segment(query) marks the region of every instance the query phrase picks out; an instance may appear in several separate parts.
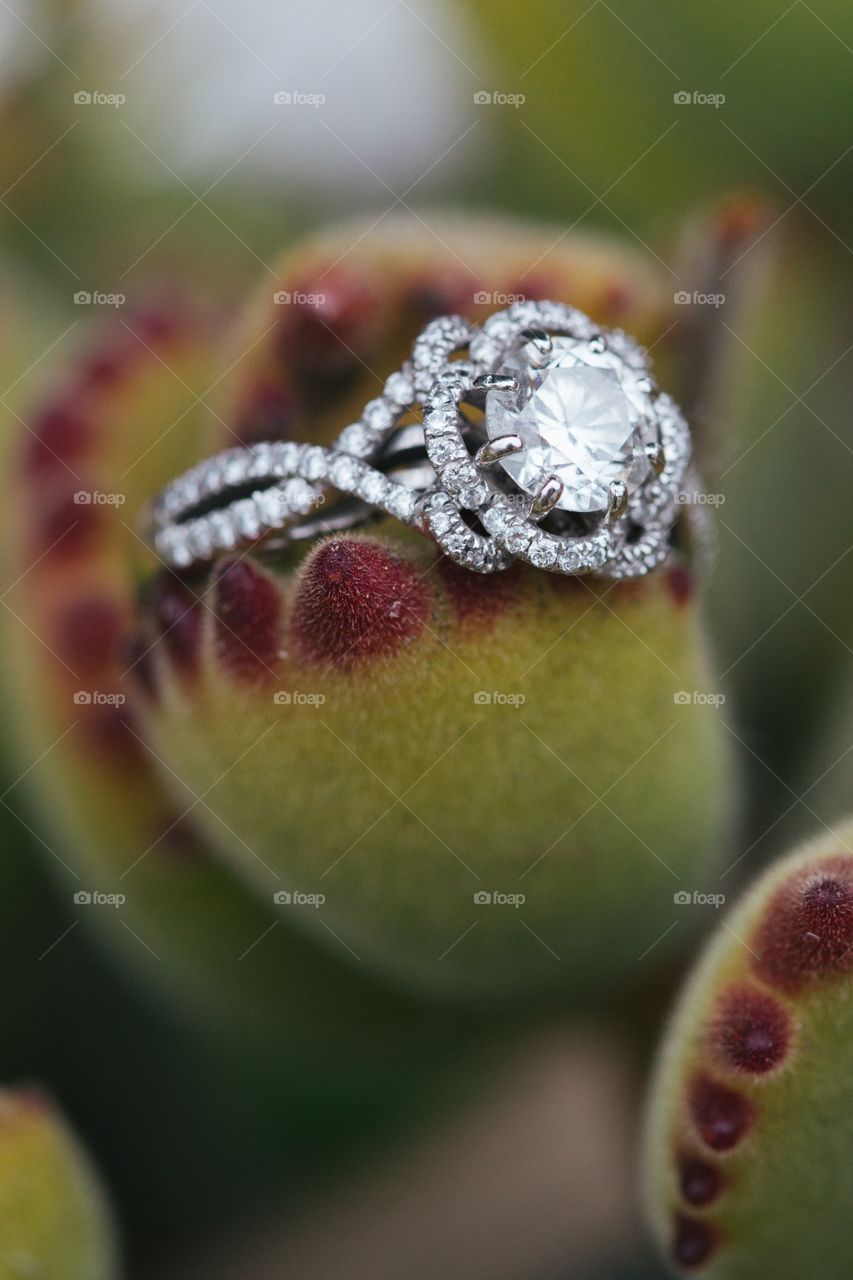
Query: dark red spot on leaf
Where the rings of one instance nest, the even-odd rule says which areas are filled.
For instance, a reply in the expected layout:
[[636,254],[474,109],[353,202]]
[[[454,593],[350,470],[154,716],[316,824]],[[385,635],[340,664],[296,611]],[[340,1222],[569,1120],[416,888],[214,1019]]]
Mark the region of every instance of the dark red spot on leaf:
[[287,438],[291,433],[295,411],[295,397],[292,390],[282,383],[267,379],[258,382],[249,393],[237,421],[236,434],[240,440],[247,444]]
[[250,680],[274,675],[273,667],[279,657],[281,600],[277,586],[247,559],[223,561],[214,572],[214,592],[215,638],[217,654],[224,668],[233,675]]
[[768,220],[768,211],[767,206],[758,193],[741,192],[724,199],[716,210],[716,227],[721,243],[728,249],[734,249],[746,240],[753,240]]
[[795,872],[775,892],[767,905],[751,946],[759,958],[753,961],[753,968],[765,981],[787,991],[796,992],[823,976],[853,971],[853,858],[838,855],[822,859],[811,868]]
[[[68,484],[64,483],[41,495],[42,499],[35,516],[35,546],[39,554],[49,553],[50,560],[65,560],[90,549],[97,540],[103,519],[104,508],[89,501],[79,501],[77,490],[70,490]],[[78,491],[86,496],[87,490]]]
[[438,571],[459,622],[474,627],[488,628],[520,600],[522,587],[522,571],[520,566],[514,566],[505,572],[491,575],[482,575],[469,572],[445,557],[439,560]]
[[749,1074],[763,1074],[777,1067],[787,1055],[792,1037],[791,1021],[787,1009],[770,995],[746,985],[739,985],[723,993],[711,1026],[711,1044],[719,1060],[726,1067]]
[[690,1269],[700,1267],[709,1260],[718,1244],[718,1236],[714,1227],[706,1221],[679,1214],[676,1218],[672,1249],[674,1262],[681,1268]]
[[600,302],[600,311],[604,318],[610,321],[616,320],[625,314],[631,307],[635,300],[635,292],[630,286],[623,282],[612,282],[605,287]]
[[167,347],[190,332],[196,322],[196,318],[192,316],[185,300],[176,296],[162,298],[159,302],[150,302],[137,310],[130,319],[129,326],[136,338],[147,346],[157,349]]
[[69,403],[50,406],[37,415],[29,425],[30,429],[24,436],[24,465],[27,472],[40,474],[46,471],[55,470],[73,478],[74,466],[91,448],[94,434],[91,424],[76,405]]
[[470,315],[478,301],[480,286],[473,275],[447,268],[416,278],[408,290],[409,301],[420,317],[424,319],[450,314]]
[[667,569],[667,584],[670,595],[677,607],[684,607],[689,603],[693,595],[695,586],[693,576],[687,565],[679,564]]
[[[110,704],[94,702],[88,705],[75,707],[79,728],[93,749],[104,757],[108,767],[132,765],[135,769],[142,761],[147,765],[150,759],[140,739],[127,704]],[[105,691],[98,691],[100,697]]]
[[0,1109],[0,1126],[11,1127],[21,1122],[33,1121],[52,1116],[56,1109],[51,1097],[45,1089],[32,1082],[16,1087],[8,1092]]
[[68,665],[80,676],[93,676],[108,668],[117,655],[122,619],[121,611],[111,598],[101,595],[90,595],[81,598],[64,607],[56,619],[56,649]]
[[754,1107],[751,1101],[742,1094],[704,1075],[695,1077],[689,1088],[688,1105],[692,1119],[703,1141],[714,1150],[723,1151],[733,1148],[745,1137],[754,1120]]
[[191,674],[195,669],[198,661],[203,607],[196,592],[176,574],[165,572],[158,579],[152,591],[151,605],[158,631],[158,638],[173,662],[184,674]]
[[412,565],[377,542],[348,538],[329,541],[319,547],[307,563],[298,589],[293,624],[297,646],[305,659],[348,671],[366,660],[396,652],[421,631],[428,612],[428,590]]
[[56,1107],[50,1095],[45,1088],[33,1083],[28,1083],[15,1089],[14,1095],[31,1113],[41,1115],[49,1115],[55,1113]]
[[158,692],[158,688],[152,644],[144,635],[136,634],[127,639],[124,654],[128,678],[150,699],[156,699]]
[[343,266],[337,266],[312,278],[301,280],[286,292],[291,300],[279,306],[279,350],[287,364],[297,370],[302,366],[357,365],[359,355],[370,345],[380,309],[380,297],[372,281],[364,272]]
[[81,373],[84,387],[98,389],[115,385],[125,374],[133,354],[130,345],[131,338],[125,341],[114,341],[111,345],[88,356],[82,364]]
[[716,1199],[723,1187],[723,1178],[719,1169],[704,1159],[691,1154],[684,1154],[679,1158],[678,1167],[679,1188],[683,1199],[688,1203],[696,1207],[708,1205]]
[[507,294],[515,296],[522,300],[536,300],[541,301],[567,299],[569,290],[565,274],[561,273],[559,285],[555,281],[554,277],[548,274],[530,272],[517,280],[515,286],[507,290]]

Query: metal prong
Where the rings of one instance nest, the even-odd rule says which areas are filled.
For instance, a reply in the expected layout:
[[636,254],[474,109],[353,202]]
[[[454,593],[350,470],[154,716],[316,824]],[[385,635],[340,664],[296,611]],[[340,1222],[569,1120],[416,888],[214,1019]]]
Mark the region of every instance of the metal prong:
[[472,385],[478,390],[514,392],[518,391],[520,386],[518,379],[511,375],[491,374],[484,374],[475,378]]
[[521,336],[525,342],[533,346],[538,354],[543,360],[549,358],[553,349],[553,343],[549,333],[539,328],[531,327],[522,331]]
[[595,334],[589,338],[587,345],[589,350],[594,354],[604,354],[606,350],[606,344],[602,334]]
[[627,508],[628,500],[628,491],[625,483],[617,480],[610,483],[608,490],[609,499],[607,513],[608,518],[612,520],[621,516]]
[[499,462],[502,458],[520,451],[524,448],[524,441],[516,434],[506,434],[484,443],[477,452],[474,459],[475,464],[479,466],[491,466]]
[[653,441],[646,444],[645,449],[645,454],[651,465],[656,475],[660,475],[666,467],[666,460],[663,448],[659,441]]
[[565,487],[562,482],[557,476],[551,475],[543,483],[535,495],[531,509],[531,516],[537,520],[543,519],[558,503]]

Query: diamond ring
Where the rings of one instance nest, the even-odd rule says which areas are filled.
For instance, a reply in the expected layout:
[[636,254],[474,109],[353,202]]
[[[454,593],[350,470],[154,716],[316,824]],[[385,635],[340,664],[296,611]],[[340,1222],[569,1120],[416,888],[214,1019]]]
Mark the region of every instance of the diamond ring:
[[360,422],[347,426],[331,446],[276,442],[233,448],[199,465],[166,487],[153,503],[147,536],[156,553],[173,568],[184,569],[241,546],[279,547],[287,542],[356,527],[390,514],[432,539],[450,558],[471,571],[486,573],[505,569],[515,558],[562,574],[594,574],[615,579],[642,575],[665,561],[672,548],[681,509],[696,486],[688,425],[673,400],[654,385],[646,352],[624,332],[599,329],[585,314],[561,303],[525,301],[490,316],[480,328],[455,315],[434,319],[415,341],[410,359],[386,381],[383,394],[366,405]]

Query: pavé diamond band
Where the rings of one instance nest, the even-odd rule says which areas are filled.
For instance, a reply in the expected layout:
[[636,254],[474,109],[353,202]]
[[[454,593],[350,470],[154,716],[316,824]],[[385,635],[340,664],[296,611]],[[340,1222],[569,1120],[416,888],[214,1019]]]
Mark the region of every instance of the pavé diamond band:
[[359,526],[382,515],[391,515],[432,538],[450,558],[473,572],[494,572],[519,559],[552,572],[622,578],[645,574],[668,558],[678,517],[696,484],[690,469],[691,443],[687,423],[670,397],[656,389],[645,352],[623,332],[599,330],[586,315],[564,304],[530,301],[491,315],[480,328],[455,315],[431,321],[415,342],[410,360],[386,381],[383,394],[366,405],[361,421],[347,427],[330,447],[278,441],[233,448],[197,466],[165,488],[153,504],[148,536],[157,555],[179,570],[251,543],[266,546]]

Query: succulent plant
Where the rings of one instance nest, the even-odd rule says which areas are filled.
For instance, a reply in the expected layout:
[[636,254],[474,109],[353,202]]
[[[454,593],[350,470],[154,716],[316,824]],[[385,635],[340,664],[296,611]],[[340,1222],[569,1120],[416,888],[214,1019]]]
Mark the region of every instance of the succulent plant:
[[[672,699],[679,688],[706,688],[711,681],[687,565],[627,587],[600,588],[515,570],[489,580],[465,575],[389,520],[369,536],[331,536],[298,562],[288,555],[259,566],[243,556],[225,560],[195,582],[155,580],[147,644],[157,641],[157,601],[207,594],[212,606],[198,618],[193,662],[174,663],[165,644],[151,648],[161,695],[148,702],[144,723],[157,751],[197,793],[215,784],[222,825],[198,816],[209,837],[259,895],[298,891],[309,900],[293,921],[347,955],[429,991],[506,996],[551,988],[578,993],[618,979],[662,932],[680,876],[700,874],[725,811],[719,731],[712,718],[680,714]],[[286,433],[321,439],[343,417],[326,409],[313,429],[298,407],[325,386],[327,403],[355,410],[371,393],[363,367],[393,369],[416,327],[427,279],[433,282],[428,306],[482,312],[515,289],[524,264],[538,257],[536,289],[602,313],[616,298],[612,265],[600,246],[572,245],[544,258],[545,237],[461,224],[442,233],[467,270],[453,274],[444,253],[431,265],[423,244],[383,226],[382,235],[363,235],[344,272],[336,266],[354,234],[331,236],[284,260],[277,290],[258,293],[241,342],[252,349],[226,393],[225,422],[253,423],[253,407],[277,392]],[[653,324],[655,298],[631,274],[625,261],[619,301],[643,333]],[[290,299],[323,297],[325,302],[277,320],[275,296]],[[670,785],[682,801],[669,807],[662,797]],[[341,382],[336,397],[320,376]],[[444,297],[434,296],[444,270]]]
[[[310,973],[312,1021],[365,1024],[372,1001],[381,1024],[387,1008],[372,979],[434,994],[489,993],[497,1000],[549,990],[575,996],[622,980],[669,924],[673,889],[700,876],[726,819],[722,737],[712,714],[674,704],[678,689],[706,689],[712,679],[690,567],[686,562],[632,586],[598,587],[515,570],[485,580],[454,571],[424,542],[386,522],[372,534],[323,540],[302,559],[230,557],[194,579],[151,569],[133,527],[136,511],[169,475],[224,438],[328,437],[370,396],[374,370],[389,371],[430,313],[452,309],[485,315],[497,296],[521,291],[564,298],[651,341],[665,325],[669,302],[662,283],[630,254],[603,241],[569,237],[554,249],[551,231],[509,223],[447,219],[440,248],[389,223],[380,234],[349,227],[291,252],[236,328],[217,379],[213,341],[174,308],[128,322],[118,345],[102,344],[29,422],[6,515],[24,530],[7,639],[27,713],[29,760],[45,754],[31,780],[53,797],[54,828],[79,890],[124,894],[121,911],[97,913],[99,922],[143,968],[164,954],[176,986],[221,1018],[299,1011]],[[205,377],[220,384],[212,411],[200,405]],[[74,503],[78,488],[104,499]],[[131,621],[134,597],[141,602],[141,627]],[[274,895],[297,895],[284,912]]]
[[116,1280],[119,1274],[117,1247],[109,1210],[97,1178],[88,1159],[50,1101],[36,1090],[0,1090],[0,1278],[7,1280],[33,1275],[45,1280]]
[[851,989],[853,970],[853,829],[848,822],[777,863],[756,882],[720,928],[682,994],[660,1060],[650,1099],[645,1161],[650,1212],[663,1250],[676,1271],[728,1280],[757,1280],[770,1275],[786,1280],[807,1276],[846,1277],[853,1266],[853,1239],[849,1231],[850,1171],[850,1082],[846,1064],[853,1027]]
[[[640,1163],[648,1223],[668,1273],[717,1280],[849,1280],[853,1002],[852,670],[848,567],[849,270],[842,252],[852,11],[846,0],[690,7],[676,0],[614,4],[466,0],[456,52],[404,3],[393,16],[454,64],[453,91],[436,100],[420,144],[462,119],[456,140],[385,213],[308,236],[276,260],[269,250],[311,222],[315,164],[266,170],[263,132],[201,192],[170,138],[161,161],[150,103],[157,29],[118,26],[86,0],[45,0],[31,28],[1,0],[23,51],[0,57],[0,566],[0,959],[6,978],[0,1020],[1,1280],[115,1280],[124,1271],[174,1276],[397,1271],[419,1253],[464,1274],[658,1275],[630,1201]],[[482,577],[453,566],[428,539],[388,517],[308,539],[235,548],[190,571],[170,571],[144,539],[149,502],[167,480],[221,449],[291,439],[328,445],[381,394],[428,320],[456,313],[476,322],[522,298],[563,300],[650,347],[657,377],[690,421],[704,494],[687,495],[668,566],[630,583],[564,578],[522,565]],[[299,131],[298,111],[279,113],[259,71],[262,1],[228,24],[205,4],[173,15],[213,64],[201,21],[246,55],[258,110]],[[651,1078],[638,1161],[632,1159],[641,1065],[699,929],[713,914],[719,922],[679,996]],[[407,198],[448,163],[454,201],[556,217],[557,225],[409,207]],[[302,121],[333,124],[386,17],[343,50],[330,48],[318,88],[343,60],[331,116],[316,106]],[[121,311],[71,305],[72,292],[111,280],[129,292]],[[204,137],[220,153],[249,120],[239,102],[227,130],[204,111]],[[756,875],[726,915],[686,906]],[[703,500],[717,507],[715,576],[697,536]],[[369,139],[417,160],[399,125]],[[300,18],[303,71],[324,50]],[[242,306],[247,250],[266,270]],[[357,163],[357,137],[323,131]],[[798,850],[758,874],[779,840]],[[182,281],[145,296],[157,269]],[[578,228],[612,224],[619,239]]]

